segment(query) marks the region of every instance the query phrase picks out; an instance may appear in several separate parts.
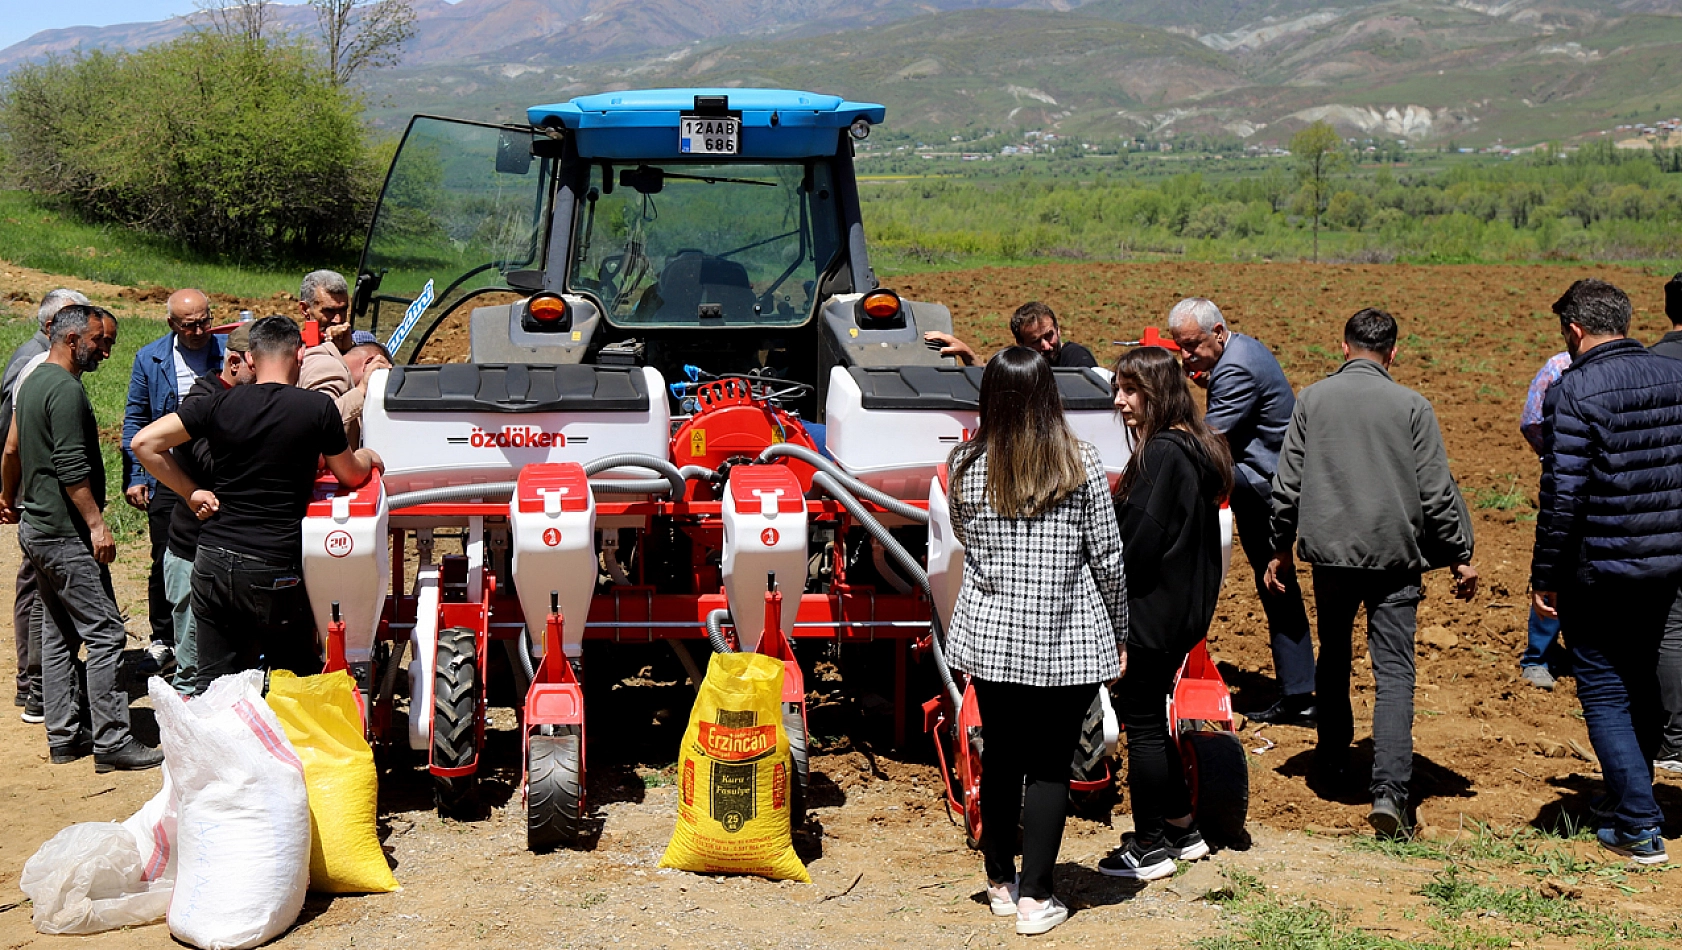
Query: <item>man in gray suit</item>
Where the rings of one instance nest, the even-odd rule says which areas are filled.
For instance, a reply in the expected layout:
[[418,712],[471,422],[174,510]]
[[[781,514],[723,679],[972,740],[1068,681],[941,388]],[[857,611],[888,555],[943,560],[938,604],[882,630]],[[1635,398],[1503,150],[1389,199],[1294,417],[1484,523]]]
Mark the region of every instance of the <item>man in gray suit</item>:
[[1277,466],[1279,453],[1295,404],[1294,393],[1276,358],[1262,342],[1228,329],[1218,307],[1206,298],[1188,298],[1177,303],[1168,316],[1168,330],[1182,353],[1183,366],[1196,382],[1207,387],[1206,423],[1227,437],[1235,467],[1234,489],[1230,502],[1239,539],[1252,570],[1268,623],[1271,649],[1281,696],[1270,708],[1248,714],[1250,719],[1267,723],[1312,725],[1316,712],[1314,695],[1315,669],[1314,647],[1300,589],[1294,578],[1287,578],[1283,591],[1269,590],[1262,580],[1273,551],[1271,543],[1271,483]]

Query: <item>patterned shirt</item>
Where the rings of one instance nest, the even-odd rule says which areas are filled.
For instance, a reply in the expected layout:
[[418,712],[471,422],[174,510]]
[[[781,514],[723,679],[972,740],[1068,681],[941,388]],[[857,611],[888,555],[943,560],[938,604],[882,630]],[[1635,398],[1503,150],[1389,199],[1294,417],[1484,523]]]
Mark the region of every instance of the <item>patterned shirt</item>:
[[1561,376],[1565,369],[1571,365],[1572,359],[1568,352],[1561,352],[1550,358],[1538,372],[1529,387],[1526,400],[1521,415],[1521,432],[1538,456],[1543,452],[1542,427],[1544,404],[1547,391]]
[[1079,443],[1087,482],[1050,510],[1035,518],[1005,518],[986,504],[986,457],[983,452],[964,472],[951,507],[954,536],[966,547],[963,576],[946,649],[951,666],[987,681],[1037,686],[1073,686],[1108,681],[1121,675],[1117,647],[1127,641],[1128,602],[1120,536],[1102,463],[1094,446]]

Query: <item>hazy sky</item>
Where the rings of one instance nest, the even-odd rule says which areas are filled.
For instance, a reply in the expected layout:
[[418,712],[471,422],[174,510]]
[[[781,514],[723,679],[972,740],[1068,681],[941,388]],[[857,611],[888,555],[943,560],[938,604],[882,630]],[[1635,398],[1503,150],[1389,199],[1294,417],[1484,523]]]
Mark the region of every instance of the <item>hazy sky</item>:
[[102,26],[120,23],[157,21],[173,16],[191,14],[196,10],[193,0],[46,0],[0,0],[0,48],[5,48],[43,30],[85,25]]
[[42,30],[84,25],[104,26],[119,23],[152,21],[195,12],[193,0],[53,0],[47,3],[36,0],[0,0],[0,48],[12,45]]

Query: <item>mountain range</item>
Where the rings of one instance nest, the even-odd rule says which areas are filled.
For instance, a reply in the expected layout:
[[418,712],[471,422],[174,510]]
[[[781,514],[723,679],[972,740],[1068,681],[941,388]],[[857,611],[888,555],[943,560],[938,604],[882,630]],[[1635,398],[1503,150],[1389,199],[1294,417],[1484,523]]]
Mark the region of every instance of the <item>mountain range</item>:
[[[889,107],[889,127],[921,137],[972,139],[1037,129],[1093,140],[1119,136],[1165,140],[1189,134],[1220,135],[1259,145],[1276,144],[1307,122],[1326,118],[1347,135],[1435,143],[1524,145],[1682,115],[1682,0],[1009,0],[459,0],[414,0],[416,31],[398,66],[367,76],[364,89],[374,124],[395,129],[415,111],[484,119],[517,119],[526,105],[611,89],[672,85],[790,85],[883,102]],[[0,52],[0,71],[79,48],[135,49],[192,28],[178,18],[157,23],[44,31]],[[308,35],[315,25],[309,8],[282,4],[273,15],[278,28]]]

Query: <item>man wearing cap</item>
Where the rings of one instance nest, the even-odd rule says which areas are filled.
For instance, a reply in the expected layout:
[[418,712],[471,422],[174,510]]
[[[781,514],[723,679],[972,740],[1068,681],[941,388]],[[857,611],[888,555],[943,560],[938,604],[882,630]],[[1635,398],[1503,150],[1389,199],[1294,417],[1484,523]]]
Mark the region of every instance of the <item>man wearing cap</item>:
[[[188,505],[177,505],[171,517],[163,565],[166,594],[171,604],[176,643],[175,655],[177,666],[171,683],[179,694],[190,696],[197,692],[197,653],[191,602],[192,570],[202,523]],[[255,372],[248,357],[250,323],[242,323],[229,334],[226,341],[224,365],[219,373],[206,374],[197,380],[182,401],[183,406],[234,387],[255,382]],[[177,464],[199,484],[213,484],[213,463],[209,443],[203,438],[196,438],[171,450]]]
[[174,412],[200,375],[215,372],[223,363],[222,348],[210,331],[212,321],[208,298],[201,289],[179,289],[168,298],[166,308],[170,333],[141,348],[134,359],[123,425],[122,444],[125,498],[132,507],[147,511],[152,563],[148,577],[148,616],[153,638],[147,650],[148,665],[163,673],[173,662],[173,614],[164,587],[162,562],[172,512],[179,498],[155,480],[133,457],[131,447],[133,436],[149,423]]

